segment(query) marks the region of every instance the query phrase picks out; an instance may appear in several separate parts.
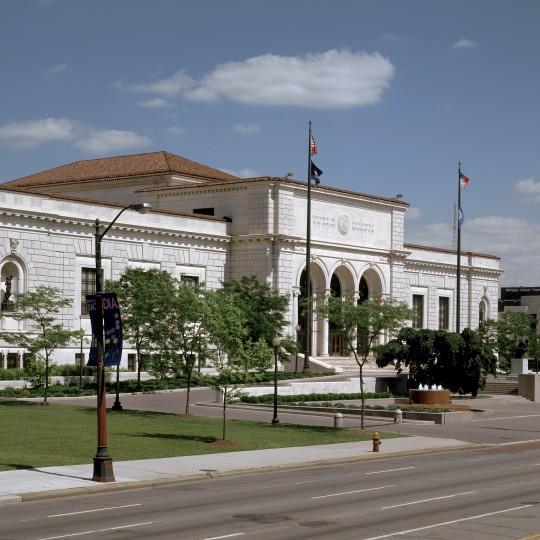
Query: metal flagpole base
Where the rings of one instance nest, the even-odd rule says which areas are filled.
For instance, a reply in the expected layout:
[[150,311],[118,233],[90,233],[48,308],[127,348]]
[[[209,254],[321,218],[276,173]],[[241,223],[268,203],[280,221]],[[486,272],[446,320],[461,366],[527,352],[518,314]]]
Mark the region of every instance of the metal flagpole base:
[[108,450],[106,447],[98,449],[98,453],[96,455],[93,459],[94,464],[92,481],[101,482],[105,483],[108,482],[115,482],[112,463],[112,458],[108,454]]

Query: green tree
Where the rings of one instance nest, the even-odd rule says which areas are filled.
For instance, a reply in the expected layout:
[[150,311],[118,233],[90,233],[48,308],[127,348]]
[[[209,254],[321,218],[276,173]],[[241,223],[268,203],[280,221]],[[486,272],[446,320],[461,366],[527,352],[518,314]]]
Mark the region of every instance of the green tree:
[[339,332],[345,340],[347,351],[353,354],[359,369],[359,378],[362,407],[361,412],[361,427],[364,428],[365,408],[365,400],[363,370],[365,363],[377,344],[380,337],[383,333],[395,334],[411,318],[412,313],[406,304],[390,300],[375,301],[371,300],[356,304],[347,299],[332,296],[322,299],[317,308],[317,313],[327,318]]
[[229,293],[223,289],[207,291],[205,296],[207,309],[204,327],[209,343],[208,355],[218,375],[207,378],[207,384],[222,394],[223,398],[222,416],[223,422],[222,438],[226,440],[227,405],[241,393],[242,386],[251,381],[251,377],[245,367],[246,343],[248,339],[248,333],[244,310],[240,309]]
[[59,289],[45,286],[39,286],[33,291],[15,294],[15,312],[11,315],[15,320],[28,322],[28,331],[23,333],[1,333],[0,336],[7,342],[18,346],[27,350],[32,361],[41,359],[45,364],[45,382],[44,403],[47,403],[48,395],[49,371],[52,355],[57,348],[66,346],[74,339],[79,337],[78,331],[67,330],[59,320],[59,316],[64,309],[72,306],[72,301],[64,296]]
[[381,368],[392,364],[399,372],[408,367],[412,387],[416,387],[420,384],[441,386],[455,393],[470,393],[475,397],[479,389],[484,388],[488,374],[495,374],[496,360],[491,343],[484,340],[479,332],[466,328],[461,334],[425,329],[402,328],[396,337],[387,343],[376,348],[377,364]]
[[171,303],[175,296],[175,280],[168,272],[157,269],[144,269],[136,267],[127,269],[117,281],[106,281],[105,288],[107,292],[117,292],[122,317],[124,338],[132,344],[137,356],[137,383],[140,390],[140,383],[141,371],[147,368],[153,354],[159,354],[164,348],[163,342],[167,337],[164,331],[160,333],[157,329],[163,329],[162,322],[171,308]]
[[186,378],[187,383],[185,413],[189,415],[190,397],[194,369],[197,363],[203,361],[207,355],[207,342],[204,324],[208,312],[204,289],[199,285],[191,285],[179,283],[176,288],[168,313],[155,328],[159,334],[166,335],[165,344],[165,354],[171,361],[173,368],[176,372],[182,372]]
[[499,356],[499,367],[502,371],[509,372],[511,365],[511,360],[516,357],[516,348],[519,343],[526,343],[528,347],[527,355],[538,359],[538,344],[536,326],[537,320],[529,314],[523,312],[505,311],[498,321],[487,321],[481,325],[479,330],[485,339],[496,340],[496,350]]
[[283,295],[266,283],[259,282],[255,275],[243,277],[239,280],[230,280],[223,282],[223,290],[233,298],[237,307],[242,310],[245,315],[248,339],[254,343],[263,338],[270,347],[274,337],[280,333],[287,323],[285,316],[288,308],[289,300],[288,295]]

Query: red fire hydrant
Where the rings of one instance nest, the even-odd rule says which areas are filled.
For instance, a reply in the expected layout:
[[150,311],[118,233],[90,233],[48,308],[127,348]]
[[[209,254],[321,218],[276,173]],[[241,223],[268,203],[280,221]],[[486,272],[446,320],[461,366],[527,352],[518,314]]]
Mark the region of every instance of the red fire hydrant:
[[373,452],[379,452],[379,448],[381,444],[381,442],[380,437],[378,432],[374,432],[373,437]]

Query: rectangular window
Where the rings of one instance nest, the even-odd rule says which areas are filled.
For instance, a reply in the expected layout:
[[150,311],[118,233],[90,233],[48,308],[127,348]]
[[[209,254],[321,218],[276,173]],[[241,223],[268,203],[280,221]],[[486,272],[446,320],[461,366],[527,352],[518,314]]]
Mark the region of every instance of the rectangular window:
[[194,286],[198,285],[199,283],[199,278],[200,277],[192,275],[182,274],[180,276],[180,280],[183,285]]
[[197,214],[210,216],[214,216],[214,208],[207,207],[209,208],[198,208],[193,210],[193,213]]
[[90,268],[83,267],[81,270],[81,316],[88,316],[88,307],[86,301],[86,295],[95,294],[96,286],[96,273],[95,268]]
[[423,328],[424,302],[424,296],[422,295],[413,294],[412,311],[413,311],[412,326],[414,328]]
[[445,297],[441,296],[439,299],[439,330],[449,330],[449,297]]
[[19,357],[18,353],[8,353],[7,358],[7,367],[8,369],[19,368],[18,363]]
[[136,354],[134,354],[130,353],[129,355],[128,353],[128,371],[134,372],[137,371],[136,366]]

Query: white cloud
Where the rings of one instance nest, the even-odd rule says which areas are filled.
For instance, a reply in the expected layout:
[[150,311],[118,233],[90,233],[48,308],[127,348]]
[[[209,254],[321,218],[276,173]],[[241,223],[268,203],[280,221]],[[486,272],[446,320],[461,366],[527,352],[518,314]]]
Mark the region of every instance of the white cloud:
[[184,74],[184,71],[179,71],[169,78],[163,78],[151,83],[141,84],[136,84],[131,86],[127,86],[121,81],[115,82],[113,86],[120,89],[126,89],[138,93],[144,93],[155,94],[164,97],[171,98],[193,87],[195,83],[190,77]]
[[167,100],[162,98],[154,98],[146,100],[137,102],[136,105],[142,108],[147,108],[151,109],[158,108],[167,108],[173,106],[173,104]]
[[34,148],[46,142],[59,141],[70,141],[75,138],[78,128],[78,123],[68,119],[62,118],[47,118],[31,121],[7,124],[0,126],[0,139],[17,148]]
[[340,109],[370,105],[381,101],[383,92],[388,87],[395,73],[395,68],[389,60],[378,53],[352,52],[345,49],[294,57],[288,57],[269,54],[251,58],[241,62],[228,62],[220,65],[197,82],[180,70],[170,78],[165,78],[151,83],[128,86],[116,81],[115,87],[141,93],[147,93],[169,98],[178,96],[195,101],[212,102],[224,99],[245,104],[271,106],[294,106],[327,109],[336,108]]
[[105,153],[122,149],[139,148],[151,144],[150,139],[130,131],[108,130],[100,130],[66,118],[47,118],[31,121],[7,124],[0,126],[0,142],[4,142],[8,146],[19,148],[34,148],[48,143],[59,142],[67,143],[93,154]]
[[256,124],[235,124],[233,127],[233,132],[241,135],[245,135],[249,136],[257,134],[261,131],[261,127]]
[[151,144],[151,140],[145,137],[130,131],[110,130],[102,130],[100,131],[94,131],[75,142],[75,146],[89,153],[96,154],[102,154],[125,149],[140,148],[147,146]]
[[418,208],[414,207],[408,207],[405,214],[405,219],[409,221],[413,221],[421,218],[424,214],[422,210]]
[[238,171],[235,171],[227,169],[219,169],[222,170],[222,171],[237,177],[242,178],[257,178],[261,176],[260,172],[254,169],[247,168],[243,168]]
[[48,76],[54,76],[61,72],[65,71],[67,67],[67,64],[63,63],[64,64],[58,64],[48,69],[43,72],[43,75]]
[[456,49],[460,49],[476,47],[477,45],[476,43],[468,39],[464,38],[462,38],[454,43],[451,48]]
[[[500,267],[504,272],[499,283],[503,286],[520,285],[538,285],[540,281],[537,268],[540,264],[540,223],[525,220],[511,217],[493,216],[488,216],[469,220],[465,219],[461,232],[461,245],[462,253],[468,251],[493,255],[501,258]],[[433,223],[429,225],[406,227],[405,241],[408,243],[452,249],[456,249],[451,223]],[[526,238],[527,242],[522,241]]]
[[540,182],[535,182],[534,178],[531,178],[518,181],[515,186],[515,190],[520,196],[519,198],[520,202],[528,202],[526,203],[534,202],[532,203],[540,202]]
[[183,135],[187,133],[187,129],[182,127],[174,126],[173,126],[166,129],[166,133],[173,135]]

